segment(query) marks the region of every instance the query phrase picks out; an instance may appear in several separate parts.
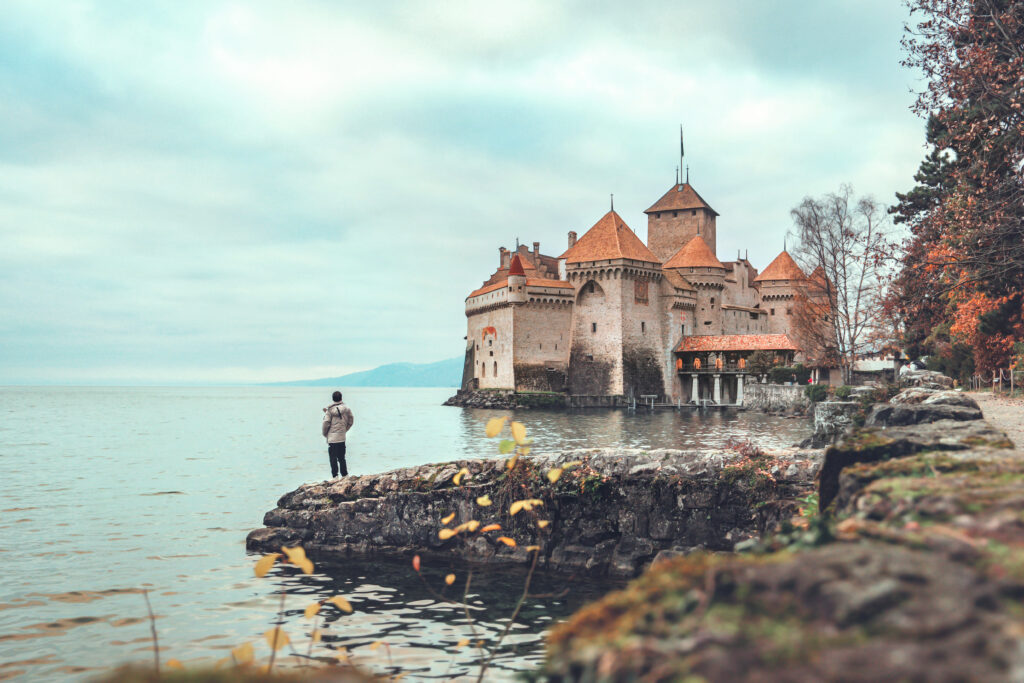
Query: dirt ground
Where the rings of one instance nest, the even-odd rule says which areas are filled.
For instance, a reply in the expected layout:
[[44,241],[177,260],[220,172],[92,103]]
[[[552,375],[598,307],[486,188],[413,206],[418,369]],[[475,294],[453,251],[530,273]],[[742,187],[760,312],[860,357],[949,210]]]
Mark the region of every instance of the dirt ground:
[[1005,396],[994,395],[990,392],[970,392],[971,396],[977,401],[983,412],[984,418],[1000,429],[1002,429],[1014,443],[1018,450],[1024,450],[1024,398],[1009,398]]

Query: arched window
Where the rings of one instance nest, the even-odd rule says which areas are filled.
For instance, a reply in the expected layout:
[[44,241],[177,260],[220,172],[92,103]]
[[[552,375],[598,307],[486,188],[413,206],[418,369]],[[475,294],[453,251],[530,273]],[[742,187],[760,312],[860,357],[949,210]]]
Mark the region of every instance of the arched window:
[[495,361],[493,365],[493,372],[495,377],[497,377],[498,371],[497,366],[497,362]]

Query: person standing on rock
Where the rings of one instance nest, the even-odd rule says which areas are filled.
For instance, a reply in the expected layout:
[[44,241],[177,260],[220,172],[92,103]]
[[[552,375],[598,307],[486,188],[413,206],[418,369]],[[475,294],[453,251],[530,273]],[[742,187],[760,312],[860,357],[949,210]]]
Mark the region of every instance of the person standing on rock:
[[332,477],[347,476],[346,455],[346,433],[353,426],[354,418],[352,411],[342,402],[342,393],[336,390],[332,396],[333,403],[323,409],[324,415],[322,426],[322,434],[327,440]]

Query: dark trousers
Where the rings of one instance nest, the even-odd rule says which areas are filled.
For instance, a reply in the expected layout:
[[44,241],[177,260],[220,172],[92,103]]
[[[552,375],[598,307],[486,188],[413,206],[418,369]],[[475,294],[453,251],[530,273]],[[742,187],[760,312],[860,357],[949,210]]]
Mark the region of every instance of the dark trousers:
[[348,476],[345,456],[346,452],[346,444],[342,442],[340,443],[329,443],[328,447],[330,464],[332,473],[332,477],[337,477],[340,469],[341,476]]

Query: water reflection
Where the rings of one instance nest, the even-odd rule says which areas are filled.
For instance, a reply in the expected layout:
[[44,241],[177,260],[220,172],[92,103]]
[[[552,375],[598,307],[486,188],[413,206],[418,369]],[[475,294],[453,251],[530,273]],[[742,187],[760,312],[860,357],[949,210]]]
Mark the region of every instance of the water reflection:
[[[355,611],[348,615],[328,605],[323,608],[323,644],[314,648],[313,658],[328,663],[345,647],[355,663],[379,673],[405,673],[414,679],[435,679],[476,674],[479,666],[479,652],[472,646],[457,647],[462,640],[493,642],[504,631],[524,586],[525,570],[487,567],[470,570],[460,566],[422,568],[422,576],[433,592],[416,575],[408,561],[353,561],[317,567],[317,575],[305,576],[289,567],[281,567],[273,579],[275,586],[288,591],[285,628],[301,653],[305,653],[313,622],[303,618],[303,610],[308,603],[340,594],[347,598]],[[487,680],[513,679],[515,672],[538,666],[543,657],[542,638],[551,625],[618,584],[560,577],[539,573],[534,576],[530,593],[542,597],[527,599],[493,662]],[[468,571],[473,571],[466,600],[472,619],[470,624],[462,607],[436,598],[436,593],[461,602]],[[446,587],[443,578],[450,571],[458,575],[454,586]],[[292,665],[300,665],[305,657],[292,658]],[[375,643],[386,643],[372,650]]]

